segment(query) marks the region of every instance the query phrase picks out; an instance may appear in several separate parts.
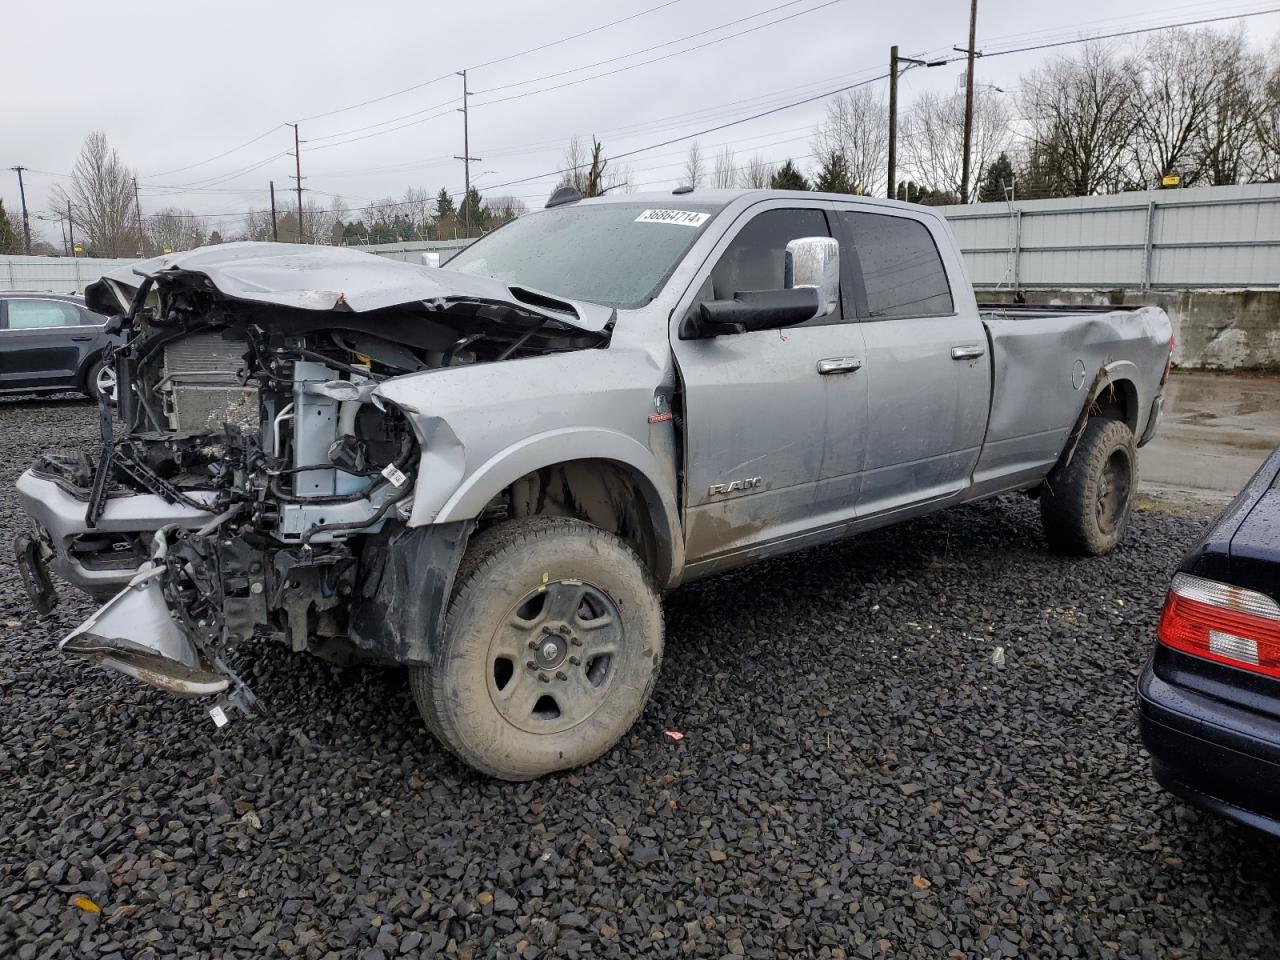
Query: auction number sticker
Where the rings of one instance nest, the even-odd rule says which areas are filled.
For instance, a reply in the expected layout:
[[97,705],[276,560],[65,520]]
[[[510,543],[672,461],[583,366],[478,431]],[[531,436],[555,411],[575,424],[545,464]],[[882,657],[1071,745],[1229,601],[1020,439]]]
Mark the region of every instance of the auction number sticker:
[[646,209],[636,218],[634,222],[661,223],[698,227],[710,219],[710,214],[700,212],[664,209]]

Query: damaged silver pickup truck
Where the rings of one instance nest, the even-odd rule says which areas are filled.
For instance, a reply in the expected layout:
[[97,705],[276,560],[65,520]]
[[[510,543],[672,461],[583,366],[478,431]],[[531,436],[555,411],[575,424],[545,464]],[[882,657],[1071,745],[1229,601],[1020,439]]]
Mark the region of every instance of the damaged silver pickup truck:
[[980,311],[947,224],[927,208],[822,193],[686,191],[582,200],[570,191],[476,242],[439,270],[340,249],[239,243],[161,257],[107,275],[87,291],[91,309],[109,313],[127,340],[112,356],[120,386],[116,409],[103,402],[99,447],[46,453],[17,483],[33,529],[17,539],[20,565],[37,606],[46,612],[56,600],[49,568],[107,603],[63,641],[63,650],[184,696],[210,697],[216,723],[256,702],[235,669],[270,641],[327,657],[357,657],[409,667],[416,704],[438,740],[470,765],[497,777],[522,780],[589,761],[614,745],[640,714],[656,679],[663,650],[662,593],[700,576],[973,500],[1019,490],[1039,499],[1048,543],[1077,554],[1103,554],[1123,536],[1136,477],[1136,450],[1156,429],[1171,350],[1171,325],[1159,309],[1060,312],[1019,306]]

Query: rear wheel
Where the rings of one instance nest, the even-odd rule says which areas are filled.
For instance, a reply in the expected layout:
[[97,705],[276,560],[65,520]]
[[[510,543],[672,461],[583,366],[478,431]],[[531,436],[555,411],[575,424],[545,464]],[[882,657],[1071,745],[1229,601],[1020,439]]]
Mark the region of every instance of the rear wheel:
[[411,688],[429,730],[455,755],[481,772],[507,780],[524,780],[587,763],[611,748],[638,718],[656,681],[663,647],[663,623],[658,591],[636,553],[619,538],[580,521],[555,517],[511,521],[477,536],[460,568],[441,647],[431,666],[412,668]]
[[1111,551],[1123,537],[1129,521],[1131,502],[1137,479],[1135,439],[1131,430],[1121,421],[1097,418],[1088,420],[1069,464],[1053,470],[1046,480],[1040,499],[1042,523],[1047,538],[1054,549],[1066,553],[1097,556]]

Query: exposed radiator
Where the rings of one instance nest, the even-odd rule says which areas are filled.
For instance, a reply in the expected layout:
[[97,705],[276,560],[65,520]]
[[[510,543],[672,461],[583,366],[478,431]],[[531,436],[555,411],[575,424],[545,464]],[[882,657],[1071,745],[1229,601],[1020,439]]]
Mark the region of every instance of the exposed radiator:
[[220,333],[195,334],[165,346],[164,379],[160,388],[171,429],[187,432],[219,431],[226,423],[257,429],[259,425],[257,386],[239,384],[238,373],[244,366],[248,345],[244,339],[224,339]]

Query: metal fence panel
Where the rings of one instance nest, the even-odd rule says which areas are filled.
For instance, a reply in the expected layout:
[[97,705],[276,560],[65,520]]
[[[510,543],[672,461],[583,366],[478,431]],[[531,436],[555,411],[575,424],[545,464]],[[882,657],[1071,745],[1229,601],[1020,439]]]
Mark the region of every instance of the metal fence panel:
[[[82,294],[86,285],[95,281],[108,271],[137,262],[134,258],[115,259],[109,258],[78,258],[35,256],[2,256],[0,260],[0,290],[11,290]],[[372,254],[419,265],[423,263],[422,254],[427,251],[439,251],[442,260],[446,260],[469,243],[464,240],[409,242],[352,247]]]
[[1102,288],[1172,288],[1275,287],[1280,284],[1280,183],[1137,192],[1103,196],[949,206],[937,209],[951,222],[976,287]]

